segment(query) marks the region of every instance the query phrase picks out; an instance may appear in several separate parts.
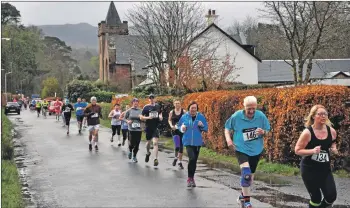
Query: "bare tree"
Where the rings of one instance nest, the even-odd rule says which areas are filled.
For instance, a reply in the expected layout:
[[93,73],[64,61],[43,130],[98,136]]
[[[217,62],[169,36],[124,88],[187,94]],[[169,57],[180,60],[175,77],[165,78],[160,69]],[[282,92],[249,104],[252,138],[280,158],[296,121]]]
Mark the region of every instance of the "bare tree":
[[[144,52],[144,56],[149,59],[154,71],[155,84],[160,87],[166,85],[165,74],[167,67],[170,67],[170,71],[175,74],[175,79],[171,86],[178,87],[179,77],[178,70],[176,70],[176,61],[182,54],[188,42],[197,34],[205,28],[205,20],[203,17],[204,11],[200,3],[184,2],[142,2],[141,4],[128,11],[128,20],[132,23],[134,32],[138,35],[142,43],[138,43],[135,47]],[[166,57],[164,57],[164,52],[166,52]]]
[[[293,68],[294,83],[297,85],[306,84],[310,82],[310,78],[313,61],[319,51],[328,47],[337,40],[337,34],[344,29],[333,23],[342,18],[340,14],[346,3],[344,2],[265,2],[265,9],[261,11],[279,26],[283,32],[283,36],[287,42],[289,50],[289,57],[290,61],[285,61]],[[304,71],[304,65],[307,64],[305,74]]]
[[257,19],[248,15],[245,18],[242,22],[240,22],[236,20],[234,22],[228,29],[228,34],[229,34],[234,37],[241,34],[243,35],[245,39],[247,44],[254,45],[258,44],[257,43],[258,33],[258,23]]

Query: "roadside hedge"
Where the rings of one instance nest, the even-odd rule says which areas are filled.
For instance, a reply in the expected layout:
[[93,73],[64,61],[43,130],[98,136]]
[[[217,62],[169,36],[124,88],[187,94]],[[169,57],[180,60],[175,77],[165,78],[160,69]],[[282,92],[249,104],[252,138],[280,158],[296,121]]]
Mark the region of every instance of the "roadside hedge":
[[112,99],[112,97],[116,94],[113,92],[103,91],[99,90],[101,91],[95,91],[87,93],[86,97],[82,97],[84,98],[88,101],[90,101],[90,98],[94,96],[96,97],[98,102],[104,102],[111,103]]
[[295,155],[294,150],[295,145],[300,135],[304,128],[304,120],[313,105],[320,104],[325,106],[330,115],[330,119],[338,133],[337,144],[341,156],[336,156],[334,166],[337,168],[344,166],[343,161],[350,156],[350,108],[345,106],[346,101],[350,100],[350,89],[342,86],[304,86],[300,87],[279,89],[273,88],[236,91],[214,91],[189,94],[184,97],[183,106],[187,106],[192,99],[199,103],[199,111],[203,113],[208,120],[209,128],[209,132],[204,135],[206,146],[218,152],[227,153],[227,145],[224,136],[224,125],[227,119],[236,111],[243,108],[243,98],[252,94],[258,98],[258,107],[264,111],[270,121],[271,127],[271,132],[265,138],[265,150],[264,157],[271,161],[276,161],[280,163],[298,164],[300,160],[299,156]]

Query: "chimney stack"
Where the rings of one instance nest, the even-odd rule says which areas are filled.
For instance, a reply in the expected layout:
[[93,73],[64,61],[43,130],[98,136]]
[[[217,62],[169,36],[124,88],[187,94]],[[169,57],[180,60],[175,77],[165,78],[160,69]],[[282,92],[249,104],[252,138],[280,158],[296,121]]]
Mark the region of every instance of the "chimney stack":
[[217,24],[217,19],[218,15],[216,15],[216,10],[212,10],[210,9],[209,8],[208,13],[205,17],[207,18],[207,22],[208,26],[209,26],[214,23],[215,24]]

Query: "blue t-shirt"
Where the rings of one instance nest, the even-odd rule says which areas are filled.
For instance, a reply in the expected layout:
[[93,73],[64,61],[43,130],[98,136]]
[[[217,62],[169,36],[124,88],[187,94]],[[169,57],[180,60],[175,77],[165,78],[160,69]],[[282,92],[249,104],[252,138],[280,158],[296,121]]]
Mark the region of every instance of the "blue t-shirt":
[[253,119],[248,119],[245,115],[243,110],[239,110],[232,115],[225,123],[225,129],[234,131],[233,139],[233,143],[235,144],[237,151],[241,152],[250,156],[255,156],[261,154],[264,146],[263,141],[263,137],[255,135],[255,131],[258,127],[266,131],[270,131],[270,124],[267,118],[263,112],[256,110]]
[[74,104],[74,108],[76,111],[76,115],[81,116],[85,115],[84,114],[84,109],[82,109],[87,107],[87,103],[79,102],[81,103],[78,103]]

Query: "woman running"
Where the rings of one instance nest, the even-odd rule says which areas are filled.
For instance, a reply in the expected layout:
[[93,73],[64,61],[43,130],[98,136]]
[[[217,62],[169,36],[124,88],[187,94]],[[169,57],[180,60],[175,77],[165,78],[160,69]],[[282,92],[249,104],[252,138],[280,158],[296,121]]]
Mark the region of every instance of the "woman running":
[[335,141],[337,134],[335,130],[330,126],[332,125],[328,117],[328,113],[323,105],[316,105],[311,108],[305,124],[306,129],[302,133],[299,138],[295,147],[295,154],[302,156],[300,166],[302,178],[311,198],[309,204],[309,208],[322,207],[322,208],[331,207],[337,196],[336,186],[334,180],[331,170],[330,163],[330,149],[334,154],[338,154],[338,152]]
[[183,169],[182,160],[183,149],[182,138],[183,134],[179,129],[178,123],[183,114],[187,112],[185,110],[181,108],[181,105],[179,100],[175,100],[174,103],[175,109],[171,111],[170,110],[168,121],[172,131],[171,132],[173,137],[175,149],[175,158],[172,164],[174,166],[176,166],[177,161],[179,160],[178,167],[179,165],[179,168]]
[[65,124],[67,127],[67,136],[69,133],[69,129],[71,116],[71,112],[75,110],[74,109],[72,105],[70,104],[68,98],[67,100],[66,98],[65,103],[62,107],[62,111],[64,115],[65,123]]
[[202,132],[208,132],[208,127],[206,119],[203,114],[198,112],[198,104],[193,100],[188,107],[188,112],[183,115],[180,120],[178,126],[180,126],[181,130],[183,134],[183,144],[186,148],[189,160],[188,167],[188,172],[187,187],[196,187],[194,179],[194,175],[196,170],[197,160],[199,155],[200,149],[203,144]]
[[140,101],[136,98],[135,97],[132,101],[132,107],[126,111],[125,116],[125,120],[128,124],[129,134],[130,132],[129,151],[128,157],[130,160],[132,156],[132,162],[137,163],[138,161],[136,157],[139,149],[139,145],[141,140],[142,131],[141,126],[141,121],[140,117],[142,113],[142,109],[138,108],[139,102]]
[[130,140],[129,139],[128,124],[123,118],[124,118],[125,114],[126,111],[130,108],[129,105],[126,105],[125,111],[121,114],[120,118],[121,122],[121,127],[123,138],[122,146],[123,145],[124,147],[126,139]]
[[120,137],[121,126],[121,122],[119,118],[120,118],[121,114],[122,113],[120,109],[120,105],[119,104],[115,104],[114,107],[114,109],[110,112],[108,117],[111,118],[112,118],[111,123],[112,132],[112,136],[110,141],[113,142],[113,137],[117,134],[118,147],[119,146],[121,146]]

